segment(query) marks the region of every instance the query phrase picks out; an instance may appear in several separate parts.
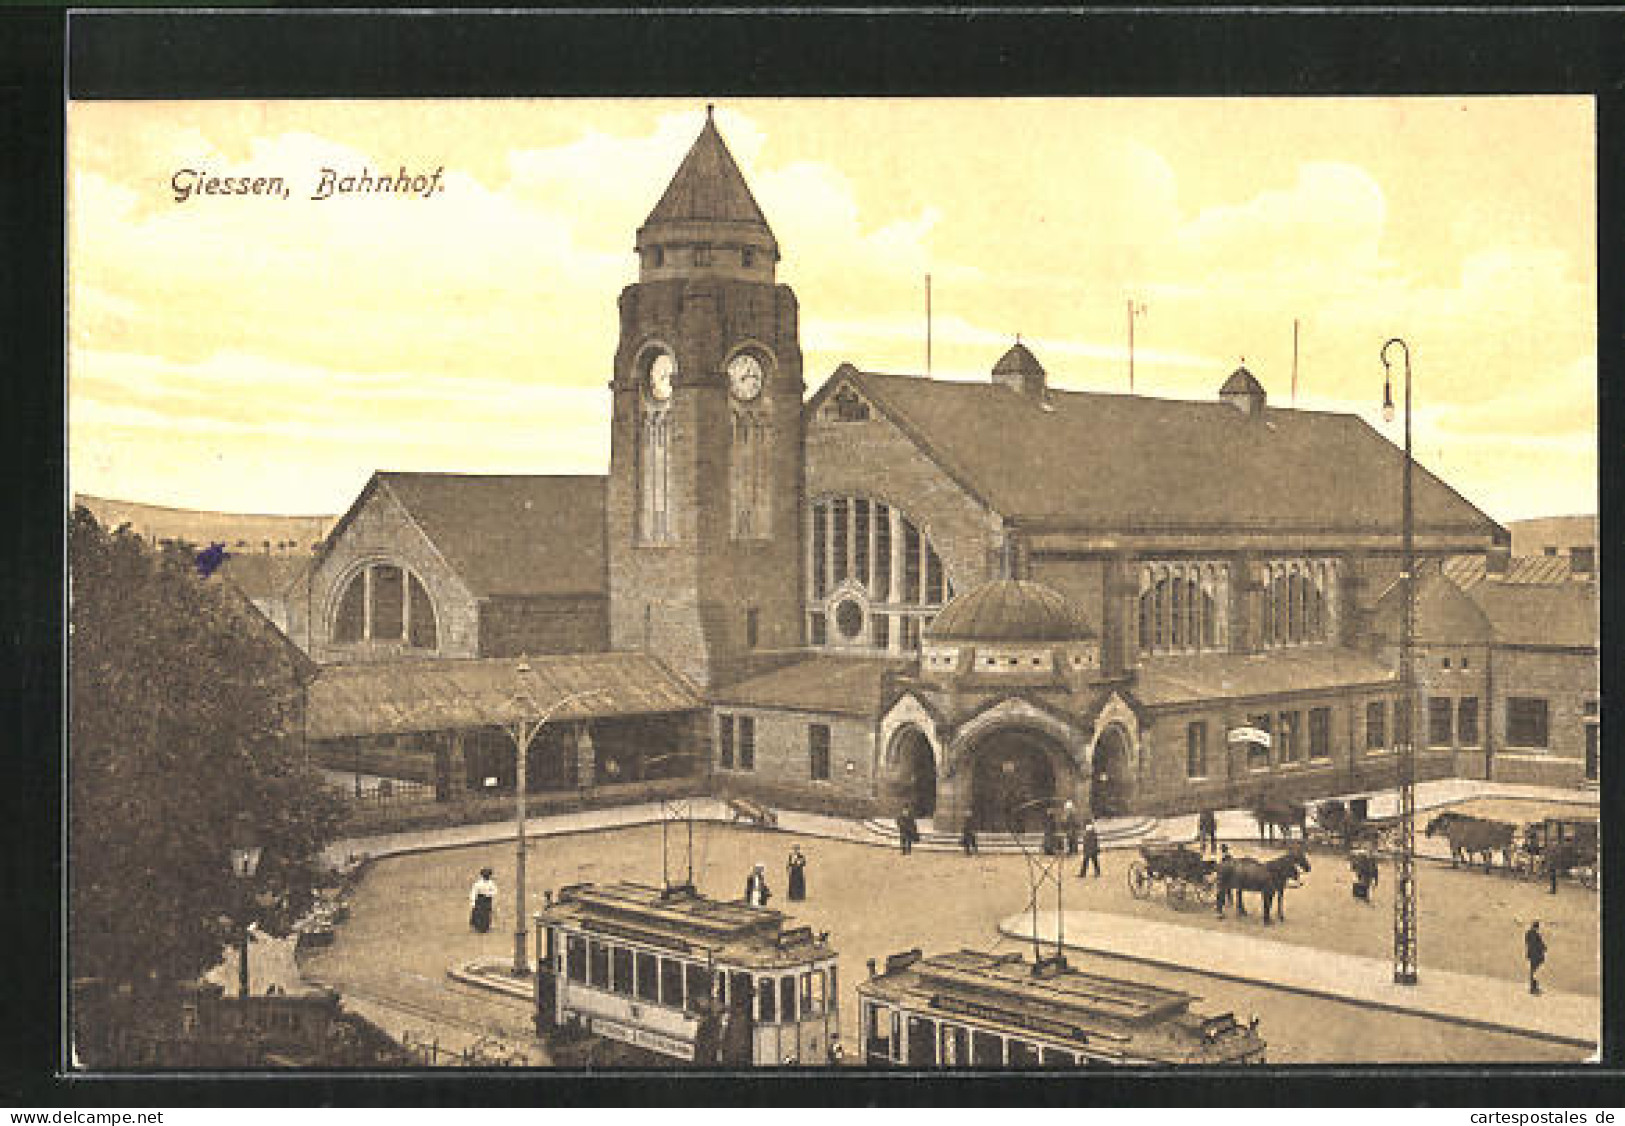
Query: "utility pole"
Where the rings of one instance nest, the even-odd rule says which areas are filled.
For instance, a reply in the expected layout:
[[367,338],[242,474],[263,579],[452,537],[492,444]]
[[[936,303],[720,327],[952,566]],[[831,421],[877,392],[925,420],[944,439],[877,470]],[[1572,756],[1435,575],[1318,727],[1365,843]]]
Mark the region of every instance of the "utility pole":
[[1128,381],[1130,394],[1134,393],[1135,373],[1134,365],[1135,355],[1135,347],[1134,324],[1136,316],[1144,316],[1147,310],[1143,303],[1137,303],[1130,297],[1127,301],[1128,353]]
[[1293,349],[1291,393],[1291,402],[1295,407],[1298,384],[1299,356],[1299,320],[1295,318],[1293,324]]
[[1417,984],[1417,895],[1414,874],[1415,836],[1415,733],[1421,719],[1414,666],[1415,586],[1411,369],[1408,345],[1400,338],[1392,338],[1382,348],[1381,357],[1385,370],[1384,418],[1391,421],[1394,407],[1389,379],[1388,349],[1397,344],[1404,353],[1405,369],[1404,413],[1404,466],[1402,492],[1402,548],[1403,616],[1400,673],[1402,697],[1410,719],[1399,751],[1399,841],[1395,859],[1396,871],[1393,978],[1396,984],[1411,985]]
[[932,374],[932,299],[931,276],[926,273],[925,281],[926,343],[926,373],[929,378]]

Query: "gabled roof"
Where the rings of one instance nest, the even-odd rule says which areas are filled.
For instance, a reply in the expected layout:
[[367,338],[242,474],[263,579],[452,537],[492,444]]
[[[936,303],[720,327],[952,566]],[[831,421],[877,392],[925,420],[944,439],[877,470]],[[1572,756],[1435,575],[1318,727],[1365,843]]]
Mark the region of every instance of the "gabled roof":
[[605,533],[606,478],[597,476],[480,475],[378,471],[372,477],[321,546],[318,561],[328,554],[372,496],[383,491],[396,500],[475,597],[605,596],[608,592]]
[[[1436,644],[1486,644],[1492,640],[1492,626],[1480,606],[1445,574],[1427,574],[1420,578],[1416,591],[1414,630],[1418,642]],[[1383,593],[1374,611],[1373,630],[1378,636],[1397,644],[1403,633],[1404,598],[1402,583],[1396,581]]]
[[716,128],[709,106],[706,122],[663,195],[644,223],[645,228],[668,224],[707,223],[745,224],[759,227],[771,236],[771,231],[738,166]]
[[[812,410],[837,386],[850,382],[968,491],[1006,518],[1064,528],[1139,529],[1297,529],[1397,532],[1404,453],[1357,416],[1271,407],[1249,417],[1223,401],[1168,400],[1146,396],[1051,390],[1042,403],[1000,385],[868,372],[843,364],[812,400]],[[1504,535],[1495,522],[1419,465],[1414,485],[1418,529]]]
[[1598,592],[1596,584],[1574,582],[1547,585],[1485,582],[1470,590],[1470,597],[1482,608],[1494,631],[1494,639],[1498,644],[1596,649],[1599,645]]
[[475,475],[428,473],[379,472],[376,478],[402,505],[476,597],[603,595],[607,592],[606,537],[606,478],[601,476]]

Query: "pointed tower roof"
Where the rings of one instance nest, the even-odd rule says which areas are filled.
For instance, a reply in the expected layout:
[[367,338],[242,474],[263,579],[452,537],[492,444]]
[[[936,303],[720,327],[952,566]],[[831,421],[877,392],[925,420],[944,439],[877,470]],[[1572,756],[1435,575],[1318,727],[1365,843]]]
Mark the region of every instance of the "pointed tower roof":
[[699,223],[743,224],[759,227],[771,236],[771,230],[735,161],[716,127],[712,107],[708,106],[704,126],[663,195],[644,223],[645,229],[658,226]]
[[1220,395],[1244,394],[1261,396],[1265,394],[1264,389],[1253,374],[1244,366],[1239,366],[1229,377],[1220,389]]

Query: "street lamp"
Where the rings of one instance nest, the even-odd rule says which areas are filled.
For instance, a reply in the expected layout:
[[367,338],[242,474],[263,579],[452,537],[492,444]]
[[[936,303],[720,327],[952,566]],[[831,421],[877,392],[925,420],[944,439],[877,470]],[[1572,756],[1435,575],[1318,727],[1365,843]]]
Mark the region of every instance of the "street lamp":
[[1400,658],[1400,682],[1409,721],[1399,753],[1399,840],[1396,855],[1393,980],[1399,985],[1417,984],[1417,899],[1414,875],[1415,767],[1416,728],[1421,719],[1421,709],[1417,707],[1414,662],[1415,590],[1411,367],[1408,345],[1402,338],[1392,338],[1383,345],[1380,356],[1385,372],[1383,420],[1392,422],[1394,413],[1389,350],[1397,345],[1404,357],[1404,460],[1402,494],[1402,548],[1403,618]]
[[249,929],[251,922],[248,907],[253,880],[257,872],[263,849],[255,840],[251,828],[245,820],[239,827],[236,843],[230,849],[232,871],[239,883],[240,914],[242,926],[239,966],[239,997],[246,998],[250,992],[249,957],[250,934]]
[[526,837],[525,833],[528,762],[528,751],[537,734],[558,711],[570,703],[592,698],[604,698],[607,694],[601,690],[593,689],[569,694],[557,700],[538,715],[538,706],[530,687],[531,668],[526,657],[522,656],[516,668],[517,689],[512,703],[516,717],[503,726],[516,745],[516,896],[513,975],[526,977],[530,972],[527,947],[526,906]]

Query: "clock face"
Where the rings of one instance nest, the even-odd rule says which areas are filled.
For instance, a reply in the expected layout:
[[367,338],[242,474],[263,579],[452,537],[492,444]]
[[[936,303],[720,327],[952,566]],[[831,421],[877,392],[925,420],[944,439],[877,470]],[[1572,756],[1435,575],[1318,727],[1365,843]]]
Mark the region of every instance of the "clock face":
[[676,370],[676,362],[669,353],[661,353],[651,363],[648,373],[648,392],[655,401],[664,402],[670,398],[672,391],[672,383]]
[[736,398],[742,401],[751,401],[759,395],[763,386],[764,374],[762,363],[756,356],[748,353],[742,353],[729,362],[728,371],[731,391]]

